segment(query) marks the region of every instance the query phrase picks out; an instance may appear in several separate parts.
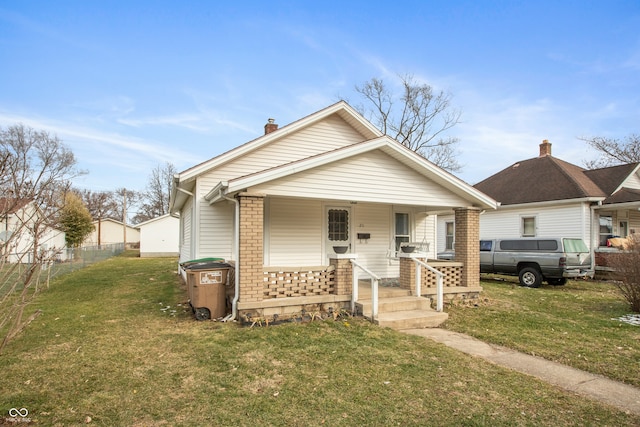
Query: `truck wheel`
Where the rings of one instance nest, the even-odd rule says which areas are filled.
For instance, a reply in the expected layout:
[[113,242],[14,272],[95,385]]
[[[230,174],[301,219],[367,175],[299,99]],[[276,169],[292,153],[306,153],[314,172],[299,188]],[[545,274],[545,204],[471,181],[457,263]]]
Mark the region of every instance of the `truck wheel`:
[[210,319],[211,313],[210,315],[210,310],[207,308],[199,308],[195,309],[195,318],[198,320],[206,320]]
[[521,285],[526,287],[537,288],[541,286],[542,280],[542,275],[539,270],[533,267],[526,267],[519,271],[519,280]]
[[566,284],[567,280],[566,278],[558,278],[556,279],[547,279],[547,281],[550,285],[555,286],[562,286]]

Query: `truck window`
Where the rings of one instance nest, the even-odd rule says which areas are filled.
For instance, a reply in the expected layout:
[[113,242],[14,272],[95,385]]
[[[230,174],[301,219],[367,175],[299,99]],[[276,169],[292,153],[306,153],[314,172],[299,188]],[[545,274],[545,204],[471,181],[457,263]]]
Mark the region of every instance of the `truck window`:
[[480,243],[480,251],[491,251],[492,247],[492,241],[490,240],[481,240]]
[[554,251],[558,250],[558,242],[555,240],[539,240],[538,243],[538,248],[541,250]]
[[500,242],[500,250],[525,251],[534,251],[538,250],[537,240],[504,240]]
[[570,239],[566,238],[568,239],[563,239],[564,247],[564,251],[570,253],[585,253],[589,252],[586,245],[582,239]]

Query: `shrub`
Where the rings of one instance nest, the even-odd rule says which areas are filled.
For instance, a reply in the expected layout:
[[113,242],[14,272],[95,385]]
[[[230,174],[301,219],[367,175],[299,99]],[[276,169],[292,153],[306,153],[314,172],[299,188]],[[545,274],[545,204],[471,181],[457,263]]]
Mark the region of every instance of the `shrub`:
[[633,312],[640,313],[640,238],[633,236],[628,238],[628,243],[625,251],[612,255],[610,265],[615,271],[618,280],[616,283],[620,292],[630,305]]

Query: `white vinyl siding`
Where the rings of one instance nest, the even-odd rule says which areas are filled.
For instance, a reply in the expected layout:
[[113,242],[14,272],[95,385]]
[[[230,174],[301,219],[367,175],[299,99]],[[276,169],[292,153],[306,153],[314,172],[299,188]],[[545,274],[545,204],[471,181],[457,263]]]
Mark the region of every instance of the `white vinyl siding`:
[[567,205],[510,209],[502,208],[496,211],[487,211],[480,216],[480,239],[515,238],[520,237],[523,217],[536,217],[536,237],[556,237],[581,238],[589,247],[591,242],[590,221],[590,211],[587,203],[577,203],[572,205]]
[[185,205],[182,211],[180,217],[181,221],[180,262],[189,261],[187,260],[193,259],[191,251],[191,242],[192,220],[192,211],[191,198]]
[[269,202],[269,212],[270,224],[267,231],[269,245],[264,254],[269,254],[265,264],[273,266],[311,266],[328,264],[321,253],[322,241],[322,205],[320,201],[300,199],[293,199],[271,198]]
[[205,202],[201,203],[201,209],[199,226],[198,253],[198,258],[205,257],[219,257],[227,259],[233,259],[234,251],[233,253],[235,206],[232,202],[224,201],[213,205],[209,205]]
[[622,186],[624,187],[636,189],[640,189],[640,175],[639,177],[637,173],[631,175],[623,182]]
[[337,115],[332,115],[324,120],[290,135],[286,136],[241,157],[218,167],[213,171],[199,177],[200,184],[199,195],[204,196],[221,181],[226,181],[306,158],[363,141],[363,136],[356,131]]
[[[353,206],[352,212],[354,233],[353,240],[353,252],[358,254],[358,262],[365,266],[381,277],[396,277],[398,274],[397,266],[390,266],[388,254],[393,242],[392,229],[390,221],[392,213],[392,207],[388,205],[378,204],[359,203]],[[361,240],[357,239],[357,233],[368,233],[371,238]]]
[[294,197],[301,195],[317,198],[365,202],[378,202],[382,200],[389,203],[404,205],[415,205],[417,201],[426,206],[463,206],[467,203],[443,187],[430,180],[379,150],[375,150],[356,156],[285,177],[253,187],[251,191],[275,195]]

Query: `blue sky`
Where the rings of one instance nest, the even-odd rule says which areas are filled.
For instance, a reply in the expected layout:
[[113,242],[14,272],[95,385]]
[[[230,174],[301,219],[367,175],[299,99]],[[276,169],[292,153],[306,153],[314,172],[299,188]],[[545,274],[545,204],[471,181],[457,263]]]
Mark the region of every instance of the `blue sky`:
[[452,93],[454,105],[462,111],[462,122],[447,134],[460,138],[460,162],[465,168],[457,175],[472,185],[517,161],[538,156],[538,145],[544,138],[552,142],[554,156],[579,165],[596,156],[578,136],[623,137],[640,131],[640,6],[637,1],[345,1],[233,1],[31,1],[6,0],[0,3],[0,126],[22,123],[57,134],[74,152],[81,168],[90,172],[76,181],[76,187],[110,191],[121,186],[142,191],[152,168],[170,161],[181,171],[261,135],[269,116],[282,126],[344,98],[355,105],[361,103],[353,88],[375,76],[397,86],[399,74],[412,73],[416,79]]

